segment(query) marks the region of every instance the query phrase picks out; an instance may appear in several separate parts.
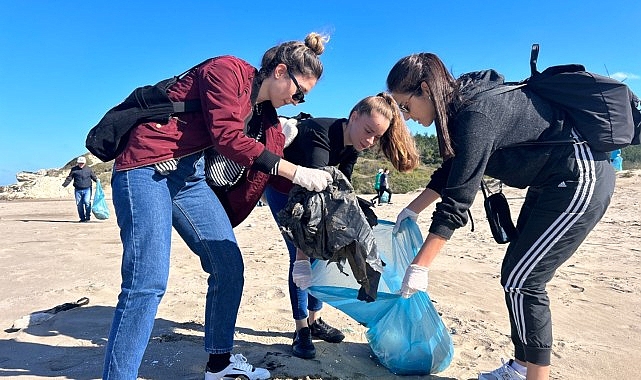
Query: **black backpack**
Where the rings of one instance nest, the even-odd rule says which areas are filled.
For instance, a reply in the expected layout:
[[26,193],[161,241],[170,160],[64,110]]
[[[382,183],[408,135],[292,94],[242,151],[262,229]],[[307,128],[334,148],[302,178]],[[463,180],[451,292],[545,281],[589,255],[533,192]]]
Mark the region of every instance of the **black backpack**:
[[142,123],[153,122],[164,124],[168,123],[170,117],[177,113],[199,111],[201,108],[199,99],[182,102],[172,102],[167,95],[167,91],[176,81],[192,69],[190,69],[179,75],[162,81],[154,85],[148,85],[136,88],[123,102],[109,110],[98,123],[89,132],[86,139],[86,146],[89,151],[104,162],[115,159],[124,149],[128,140],[129,134],[133,128]]
[[584,65],[574,64],[552,66],[539,73],[536,67],[539,49],[539,45],[535,43],[532,47],[530,60],[531,76],[520,82],[506,83],[479,94],[495,95],[525,87],[565,111],[577,131],[593,149],[604,152],[609,152],[630,145],[640,145],[641,113],[639,109],[639,98],[624,84],[614,79],[586,71]]

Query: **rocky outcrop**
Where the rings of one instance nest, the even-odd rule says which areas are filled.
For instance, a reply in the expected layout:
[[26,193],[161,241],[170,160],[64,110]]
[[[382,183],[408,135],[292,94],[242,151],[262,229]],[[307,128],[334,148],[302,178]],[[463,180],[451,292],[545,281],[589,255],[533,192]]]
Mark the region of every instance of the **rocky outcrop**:
[[[0,186],[0,200],[29,199],[58,199],[62,198],[66,199],[73,198],[74,190],[72,185],[68,185],[65,189],[62,185],[72,166],[75,165],[76,158],[73,158],[63,167],[59,169],[41,169],[35,172],[23,171],[16,174],[17,183],[5,186]],[[110,163],[106,164],[102,162],[94,156],[90,154],[86,154],[87,164],[93,168],[95,173],[100,177],[104,189],[106,181],[101,173],[109,171]]]
[[48,170],[42,169],[35,172],[20,172],[16,174],[17,183],[0,187],[0,199],[4,200],[21,199],[58,198],[66,198],[73,197],[73,185],[63,189],[62,184],[67,174],[53,174],[61,172],[54,170]]

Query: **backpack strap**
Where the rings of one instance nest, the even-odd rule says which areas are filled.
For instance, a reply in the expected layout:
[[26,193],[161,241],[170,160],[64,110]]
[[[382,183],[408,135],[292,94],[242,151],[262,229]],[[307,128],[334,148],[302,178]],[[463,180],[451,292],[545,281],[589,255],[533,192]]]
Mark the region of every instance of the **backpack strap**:
[[492,96],[504,93],[525,87],[528,84],[525,82],[521,83],[512,85],[509,84],[499,85],[491,89],[483,91],[477,94],[477,95],[488,96]]
[[189,100],[182,102],[172,102],[173,108],[173,112],[176,113],[192,112],[196,112],[201,110],[201,104],[200,99],[192,99],[194,100]]
[[537,65],[539,50],[539,44],[534,44],[532,45],[530,61],[531,76],[538,74]]
[[[482,92],[476,95],[491,96],[496,95],[519,89],[527,86],[528,82],[529,81],[525,80],[515,84],[504,84]],[[548,145],[562,145],[582,143],[585,142],[578,142],[572,139],[565,140],[535,141],[517,143],[512,146],[525,146]],[[540,75],[537,69],[537,65],[539,50],[539,44],[533,44],[531,49],[530,66],[532,76]]]
[[[488,96],[496,95],[522,88],[527,85],[527,80],[514,84],[508,84],[500,85],[492,89],[481,92],[479,95],[490,95]],[[531,50],[530,62],[531,76],[538,75],[537,64],[539,52],[539,44],[533,44]]]
[[[201,110],[201,104],[200,99],[195,99],[182,102],[172,102],[173,108],[173,113],[197,112]],[[210,60],[216,58],[209,58],[197,64],[186,70],[180,74],[174,77],[174,82],[182,78],[191,71],[197,67],[202,65]]]

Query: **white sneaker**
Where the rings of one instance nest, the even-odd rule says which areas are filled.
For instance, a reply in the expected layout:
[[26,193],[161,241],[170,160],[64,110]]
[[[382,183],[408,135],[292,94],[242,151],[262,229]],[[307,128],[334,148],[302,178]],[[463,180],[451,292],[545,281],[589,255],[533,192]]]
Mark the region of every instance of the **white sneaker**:
[[263,368],[255,368],[247,362],[247,359],[241,354],[230,355],[230,363],[226,368],[219,372],[213,373],[206,370],[204,379],[207,380],[241,379],[242,380],[263,380],[271,378],[268,370]]
[[483,373],[479,374],[478,380],[525,380],[526,376],[522,375],[508,364],[511,362],[506,362],[502,359],[503,365],[495,370],[491,372]]

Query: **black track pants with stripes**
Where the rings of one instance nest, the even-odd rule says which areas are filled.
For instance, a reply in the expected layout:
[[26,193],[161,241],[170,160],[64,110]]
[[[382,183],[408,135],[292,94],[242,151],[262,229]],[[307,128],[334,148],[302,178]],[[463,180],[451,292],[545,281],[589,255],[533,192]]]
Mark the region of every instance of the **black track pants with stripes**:
[[591,151],[585,144],[578,144],[568,149],[568,155],[551,165],[543,184],[529,188],[517,222],[519,237],[510,243],[503,261],[501,273],[501,284],[504,289],[511,327],[511,336],[515,349],[515,357],[520,360],[540,365],[549,365],[552,345],[552,322],[546,285],[552,278],[555,272],[577,249],[605,213],[614,190],[615,174],[606,154]]

